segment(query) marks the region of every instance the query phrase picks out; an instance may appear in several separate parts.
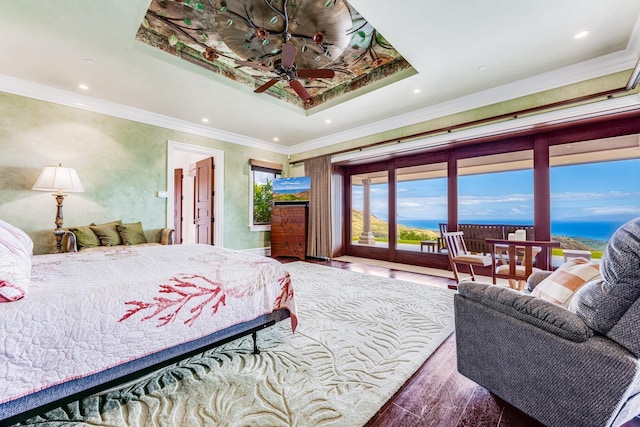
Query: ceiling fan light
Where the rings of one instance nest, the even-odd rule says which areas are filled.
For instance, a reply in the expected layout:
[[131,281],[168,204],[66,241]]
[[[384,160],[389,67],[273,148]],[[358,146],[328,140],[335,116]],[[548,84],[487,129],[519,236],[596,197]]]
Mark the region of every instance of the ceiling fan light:
[[205,58],[207,60],[212,62],[219,57],[219,56],[213,48],[209,47],[207,47],[203,54]]
[[270,35],[269,31],[262,27],[260,27],[255,30],[255,34],[258,39],[262,41],[267,40]]
[[325,38],[325,35],[321,32],[317,32],[312,35],[312,40],[315,44],[320,45],[324,42]]

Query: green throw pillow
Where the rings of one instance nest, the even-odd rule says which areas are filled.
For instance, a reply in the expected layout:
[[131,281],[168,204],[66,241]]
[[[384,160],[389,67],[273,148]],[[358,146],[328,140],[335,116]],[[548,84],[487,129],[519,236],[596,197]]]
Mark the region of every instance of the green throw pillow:
[[[114,225],[122,224],[122,220],[116,220],[101,224],[98,225],[107,225],[116,224]],[[91,223],[90,226],[95,226],[99,224]]]
[[124,245],[135,245],[145,243],[147,243],[147,240],[144,234],[141,222],[124,224],[120,225],[116,225],[117,230],[121,238]]
[[116,246],[122,244],[122,240],[118,231],[115,223],[96,226],[90,226],[90,228],[98,237],[102,246]]
[[70,228],[69,230],[75,234],[77,246],[79,251],[85,248],[97,247],[101,245],[100,239],[98,237],[91,229],[90,226],[79,226],[81,227]]

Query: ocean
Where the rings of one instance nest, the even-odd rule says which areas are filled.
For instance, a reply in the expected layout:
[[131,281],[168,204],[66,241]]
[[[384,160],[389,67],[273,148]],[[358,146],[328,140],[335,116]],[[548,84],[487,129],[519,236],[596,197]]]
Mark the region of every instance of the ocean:
[[[584,222],[558,221],[552,222],[551,235],[587,238],[602,241],[608,241],[617,228],[624,224],[627,220],[619,221],[596,221]],[[439,223],[447,221],[411,220],[399,220],[400,224],[410,227],[434,230],[439,231]],[[520,222],[496,220],[491,222],[497,224],[518,224],[527,225]],[[489,222],[461,221],[461,223],[489,223]]]

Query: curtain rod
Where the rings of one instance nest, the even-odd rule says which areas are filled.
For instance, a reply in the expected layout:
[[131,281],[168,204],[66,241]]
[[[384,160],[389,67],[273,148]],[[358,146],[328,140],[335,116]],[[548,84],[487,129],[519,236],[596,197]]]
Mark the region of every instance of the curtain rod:
[[626,85],[623,87],[619,88],[582,96],[524,109],[475,120],[455,125],[442,127],[405,136],[371,143],[358,147],[344,149],[322,155],[314,156],[289,162],[290,165],[301,163],[308,160],[329,156],[333,156],[353,152],[361,151],[387,144],[404,142],[441,133],[449,133],[455,130],[489,123],[506,119],[515,119],[522,115],[528,114],[579,103],[602,97],[610,98],[614,95],[628,92],[636,87],[640,79],[640,57]]

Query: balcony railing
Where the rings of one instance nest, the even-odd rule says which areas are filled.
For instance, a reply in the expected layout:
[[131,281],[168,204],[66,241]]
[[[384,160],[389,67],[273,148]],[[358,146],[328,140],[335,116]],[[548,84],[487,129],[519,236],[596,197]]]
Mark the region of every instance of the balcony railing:
[[534,225],[492,224],[458,224],[458,231],[464,232],[464,239],[468,250],[475,253],[489,254],[492,250],[491,245],[486,242],[486,238],[493,239],[507,240],[510,233],[515,233],[516,230],[526,230],[526,240],[535,240],[534,229]]

